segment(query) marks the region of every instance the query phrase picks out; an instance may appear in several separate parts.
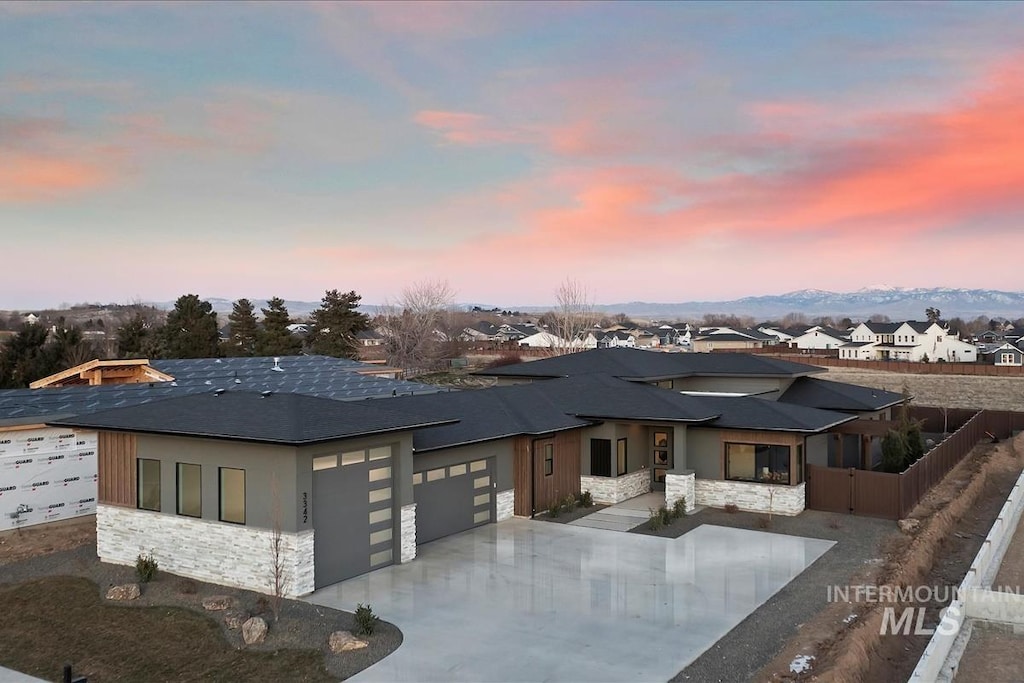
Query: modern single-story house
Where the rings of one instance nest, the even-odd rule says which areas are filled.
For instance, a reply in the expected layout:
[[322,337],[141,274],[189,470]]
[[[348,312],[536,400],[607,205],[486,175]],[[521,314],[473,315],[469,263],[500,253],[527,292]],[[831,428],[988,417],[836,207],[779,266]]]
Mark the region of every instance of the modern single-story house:
[[413,560],[417,545],[515,515],[531,517],[566,496],[590,490],[596,501],[614,503],[650,491],[664,491],[667,505],[683,497],[687,508],[733,504],[748,510],[797,515],[804,508],[805,464],[827,464],[834,456],[834,440],[860,419],[884,419],[904,398],[898,394],[817,379],[820,368],[759,356],[671,354],[625,349],[602,349],[490,369],[501,385],[477,391],[414,394],[366,402],[344,402],[229,384],[199,393],[49,421],[58,429],[86,430],[98,436],[97,546],[101,559],[130,565],[140,553],[153,553],[163,567],[175,573],[269,592],[271,547],[279,529],[288,595],[297,595],[388,564]]

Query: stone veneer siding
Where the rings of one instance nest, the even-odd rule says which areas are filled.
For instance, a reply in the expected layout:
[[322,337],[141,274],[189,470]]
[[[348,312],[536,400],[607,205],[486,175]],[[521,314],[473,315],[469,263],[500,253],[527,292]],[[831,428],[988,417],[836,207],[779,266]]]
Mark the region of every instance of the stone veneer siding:
[[674,474],[670,473],[666,474],[666,506],[670,508],[674,505],[677,499],[681,497],[685,497],[685,509],[686,513],[693,512],[696,506],[695,481],[695,474],[692,472],[685,474]]
[[607,477],[584,475],[580,476],[581,491],[590,491],[594,502],[605,504],[616,504],[643,494],[650,491],[650,470],[642,469],[617,477]]
[[496,521],[499,522],[512,518],[514,514],[514,509],[515,493],[513,488],[509,490],[498,492],[496,498]]
[[413,560],[416,556],[417,551],[416,538],[416,503],[402,506],[400,513],[400,563],[404,563]]
[[[134,566],[139,554],[152,554],[160,569],[175,574],[213,583],[273,594],[273,530],[100,504],[97,508],[97,553],[102,562]],[[308,594],[314,590],[314,531],[309,530],[297,533],[282,533],[282,562],[284,569],[284,593],[288,598]]]
[[[695,484],[696,505],[722,508],[731,503],[742,510],[787,515],[797,515],[805,509],[805,483],[794,486],[778,485],[773,487],[767,484],[746,482],[702,479],[696,479]],[[774,494],[769,501],[769,493],[774,487]]]

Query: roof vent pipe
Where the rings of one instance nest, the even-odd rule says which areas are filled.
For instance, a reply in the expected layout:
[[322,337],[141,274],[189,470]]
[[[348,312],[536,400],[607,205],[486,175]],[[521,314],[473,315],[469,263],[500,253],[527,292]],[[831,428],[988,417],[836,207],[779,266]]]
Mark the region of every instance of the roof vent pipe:
[[279,372],[283,372],[283,368],[281,368],[279,364],[280,362],[280,357],[275,357],[273,358],[274,362],[274,366],[272,368],[273,371]]

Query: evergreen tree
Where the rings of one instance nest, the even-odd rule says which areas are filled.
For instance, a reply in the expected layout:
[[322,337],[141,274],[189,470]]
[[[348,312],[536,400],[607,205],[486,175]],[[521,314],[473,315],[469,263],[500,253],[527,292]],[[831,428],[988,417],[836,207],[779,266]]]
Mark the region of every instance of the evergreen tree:
[[146,320],[140,312],[135,312],[117,331],[117,351],[118,357],[123,359],[144,357],[143,347],[150,330]]
[[237,356],[252,356],[255,352],[257,341],[257,323],[254,313],[254,306],[250,300],[243,298],[234,302],[232,312],[229,316],[230,334],[230,342],[228,346],[228,355]]
[[283,356],[299,354],[303,342],[287,329],[289,325],[293,323],[283,300],[278,297],[273,297],[268,302],[268,307],[261,309],[264,317],[263,328],[257,336],[255,354],[259,356]]
[[338,357],[356,358],[358,354],[358,347],[355,334],[369,328],[369,317],[357,310],[361,297],[353,291],[341,293],[336,289],[326,291],[320,307],[311,314],[311,325],[309,337],[309,346],[311,351],[316,354]]
[[168,358],[200,358],[215,357],[219,355],[219,338],[216,314],[209,302],[200,299],[197,295],[187,294],[178,298],[172,311],[168,314],[163,336],[166,347],[166,353]]
[[47,355],[45,348],[49,332],[43,325],[23,325],[20,331],[0,346],[0,388],[26,388],[29,383],[52,373],[52,358]]

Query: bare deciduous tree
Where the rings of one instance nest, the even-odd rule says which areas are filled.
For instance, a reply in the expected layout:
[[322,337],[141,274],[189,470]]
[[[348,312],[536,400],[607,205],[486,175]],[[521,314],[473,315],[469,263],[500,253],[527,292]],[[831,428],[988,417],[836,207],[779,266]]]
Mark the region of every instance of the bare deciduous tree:
[[419,370],[434,369],[443,356],[449,334],[445,329],[450,327],[446,322],[452,313],[454,291],[446,280],[422,280],[406,287],[397,301],[385,303],[378,318],[389,364],[408,370]]
[[271,516],[273,525],[271,539],[271,587],[273,592],[271,602],[271,609],[276,623],[279,619],[280,612],[284,597],[287,578],[286,574],[284,552],[284,541],[282,531],[282,520],[281,497],[277,473],[273,472],[271,482]]
[[582,338],[601,318],[595,307],[591,293],[585,285],[575,279],[567,277],[555,291],[556,307],[546,318],[550,321],[547,332],[552,335],[550,351],[552,355],[561,355],[582,349]]

